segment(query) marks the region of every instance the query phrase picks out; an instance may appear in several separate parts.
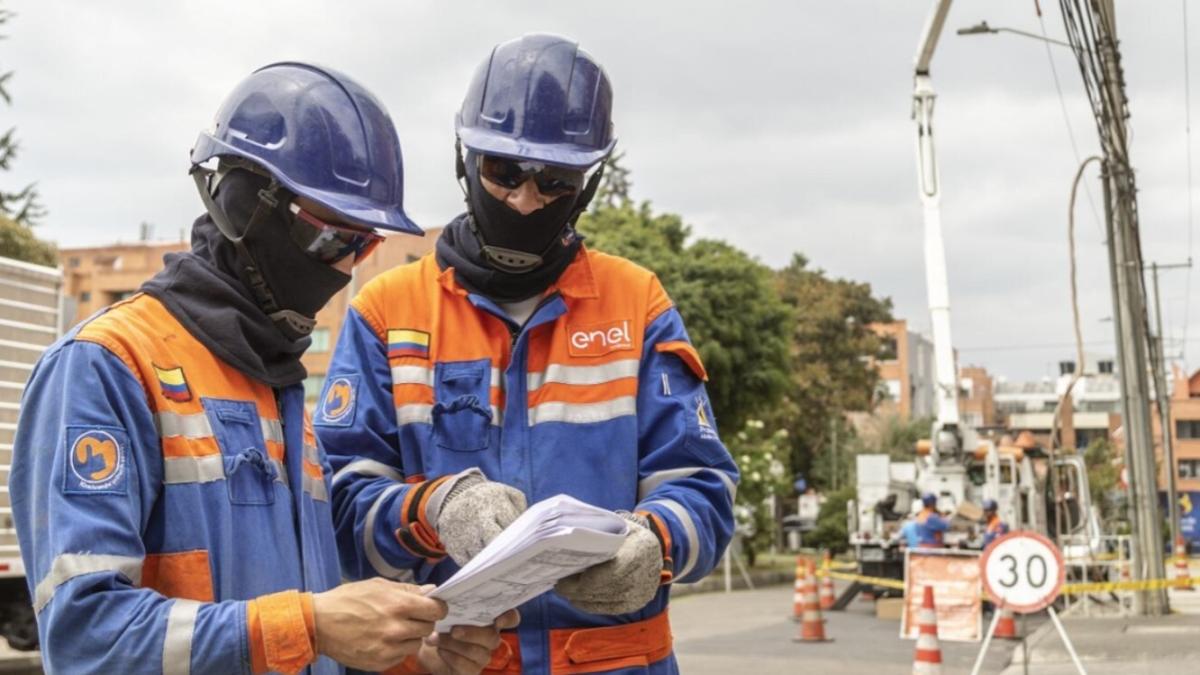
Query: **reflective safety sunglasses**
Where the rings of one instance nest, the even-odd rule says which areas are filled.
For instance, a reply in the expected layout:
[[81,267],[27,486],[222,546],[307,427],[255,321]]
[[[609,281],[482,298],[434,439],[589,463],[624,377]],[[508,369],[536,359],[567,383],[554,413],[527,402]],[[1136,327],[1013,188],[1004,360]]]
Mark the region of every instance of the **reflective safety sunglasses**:
[[292,238],[306,253],[322,263],[331,265],[353,254],[355,265],[364,260],[383,241],[384,237],[374,232],[328,222],[305,210],[294,201],[288,205],[293,217],[290,229]]
[[481,176],[506,189],[516,189],[527,180],[533,179],[539,192],[545,197],[557,197],[578,192],[584,183],[584,171],[562,167],[535,161],[518,160],[490,155],[481,155],[479,166]]

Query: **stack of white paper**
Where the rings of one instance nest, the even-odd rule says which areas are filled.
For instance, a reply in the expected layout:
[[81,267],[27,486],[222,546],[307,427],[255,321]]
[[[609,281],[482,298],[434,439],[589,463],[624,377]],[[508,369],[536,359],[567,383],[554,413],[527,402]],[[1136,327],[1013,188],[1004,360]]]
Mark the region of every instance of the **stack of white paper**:
[[614,557],[628,532],[626,521],[611,511],[591,506],[569,496],[561,494],[540,502],[529,508],[452,577],[428,595],[447,602],[448,614],[437,626],[437,631],[445,631],[455,625],[489,625],[501,614],[551,589],[557,581]]

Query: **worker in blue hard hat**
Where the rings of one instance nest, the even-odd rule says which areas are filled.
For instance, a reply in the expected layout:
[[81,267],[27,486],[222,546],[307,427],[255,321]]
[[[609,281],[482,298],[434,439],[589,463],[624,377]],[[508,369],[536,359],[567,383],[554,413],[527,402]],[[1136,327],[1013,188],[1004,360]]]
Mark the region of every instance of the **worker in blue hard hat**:
[[939,548],[944,546],[943,536],[945,531],[949,528],[949,521],[939,514],[937,510],[938,498],[934,493],[927,493],[922,496],[923,509],[917,514],[915,520],[917,527],[918,543],[920,547],[935,547]]
[[278,63],[256,70],[235,88],[190,153],[192,172],[206,211],[192,226],[192,251],[167,256],[165,268],[135,294],[88,319],[43,354],[27,385],[13,452],[10,492],[47,672],[340,673],[344,666],[378,671],[415,657],[427,672],[480,672],[514,614],[491,626],[461,627],[454,634],[428,638],[447,608],[415,586],[378,579],[342,585],[334,533],[330,465],[305,412],[303,355],[318,312],[350,279],[350,270],[381,242],[381,230],[420,234],[402,209],[403,178],[398,137],[384,106],[359,83],[335,71],[301,63]]
[[465,193],[466,209],[448,224],[433,255],[386,272],[367,284],[351,304],[314,421],[337,470],[332,497],[339,506],[339,548],[355,577],[415,575],[420,582],[449,578],[530,504],[563,493],[624,517],[629,533],[613,559],[569,576],[521,608],[532,619],[508,634],[494,656],[496,672],[551,673],[677,673],[667,612],[671,581],[696,582],[712,570],[733,534],[737,468],[719,437],[705,388],[706,370],[676,308],[653,273],[622,258],[589,250],[574,226],[597,190],[604,165],[614,147],[611,81],[596,59],[570,39],[543,33],[498,44],[476,69],[456,118],[457,174]]
[[993,541],[1009,532],[1009,526],[1000,517],[998,513],[998,503],[993,499],[984,499],[983,505],[985,528],[984,526],[983,547],[985,550]]

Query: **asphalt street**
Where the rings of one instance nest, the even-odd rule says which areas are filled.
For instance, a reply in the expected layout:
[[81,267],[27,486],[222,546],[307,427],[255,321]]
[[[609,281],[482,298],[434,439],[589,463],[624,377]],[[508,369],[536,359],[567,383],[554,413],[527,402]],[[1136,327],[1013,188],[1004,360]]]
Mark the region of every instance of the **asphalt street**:
[[[784,585],[751,591],[720,592],[691,595],[671,600],[671,619],[676,651],[683,672],[687,675],[761,675],[809,673],[861,674],[880,675],[911,672],[915,642],[899,638],[899,621],[875,619],[873,603],[856,599],[844,612],[826,612],[826,636],[833,638],[833,642],[816,644],[793,642],[799,625],[792,620],[792,587]],[[969,672],[979,649],[979,644],[941,641],[944,672]],[[1001,673],[1010,660],[1015,642],[993,642],[982,672],[994,674]]]

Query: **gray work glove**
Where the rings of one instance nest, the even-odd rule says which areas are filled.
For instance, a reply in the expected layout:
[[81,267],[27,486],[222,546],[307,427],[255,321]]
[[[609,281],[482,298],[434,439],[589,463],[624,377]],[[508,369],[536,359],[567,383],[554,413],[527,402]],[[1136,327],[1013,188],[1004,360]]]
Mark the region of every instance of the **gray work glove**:
[[508,485],[488,480],[480,470],[476,468],[462,472],[439,486],[431,496],[426,509],[426,517],[449,556],[460,566],[464,565],[477,554],[494,538],[526,510],[526,501],[522,492]]
[[614,558],[559,581],[554,589],[579,610],[589,613],[611,615],[628,613],[642,609],[654,598],[660,586],[663,563],[662,549],[659,540],[650,529],[647,519],[643,516],[624,511],[616,512],[630,523],[628,535]]

